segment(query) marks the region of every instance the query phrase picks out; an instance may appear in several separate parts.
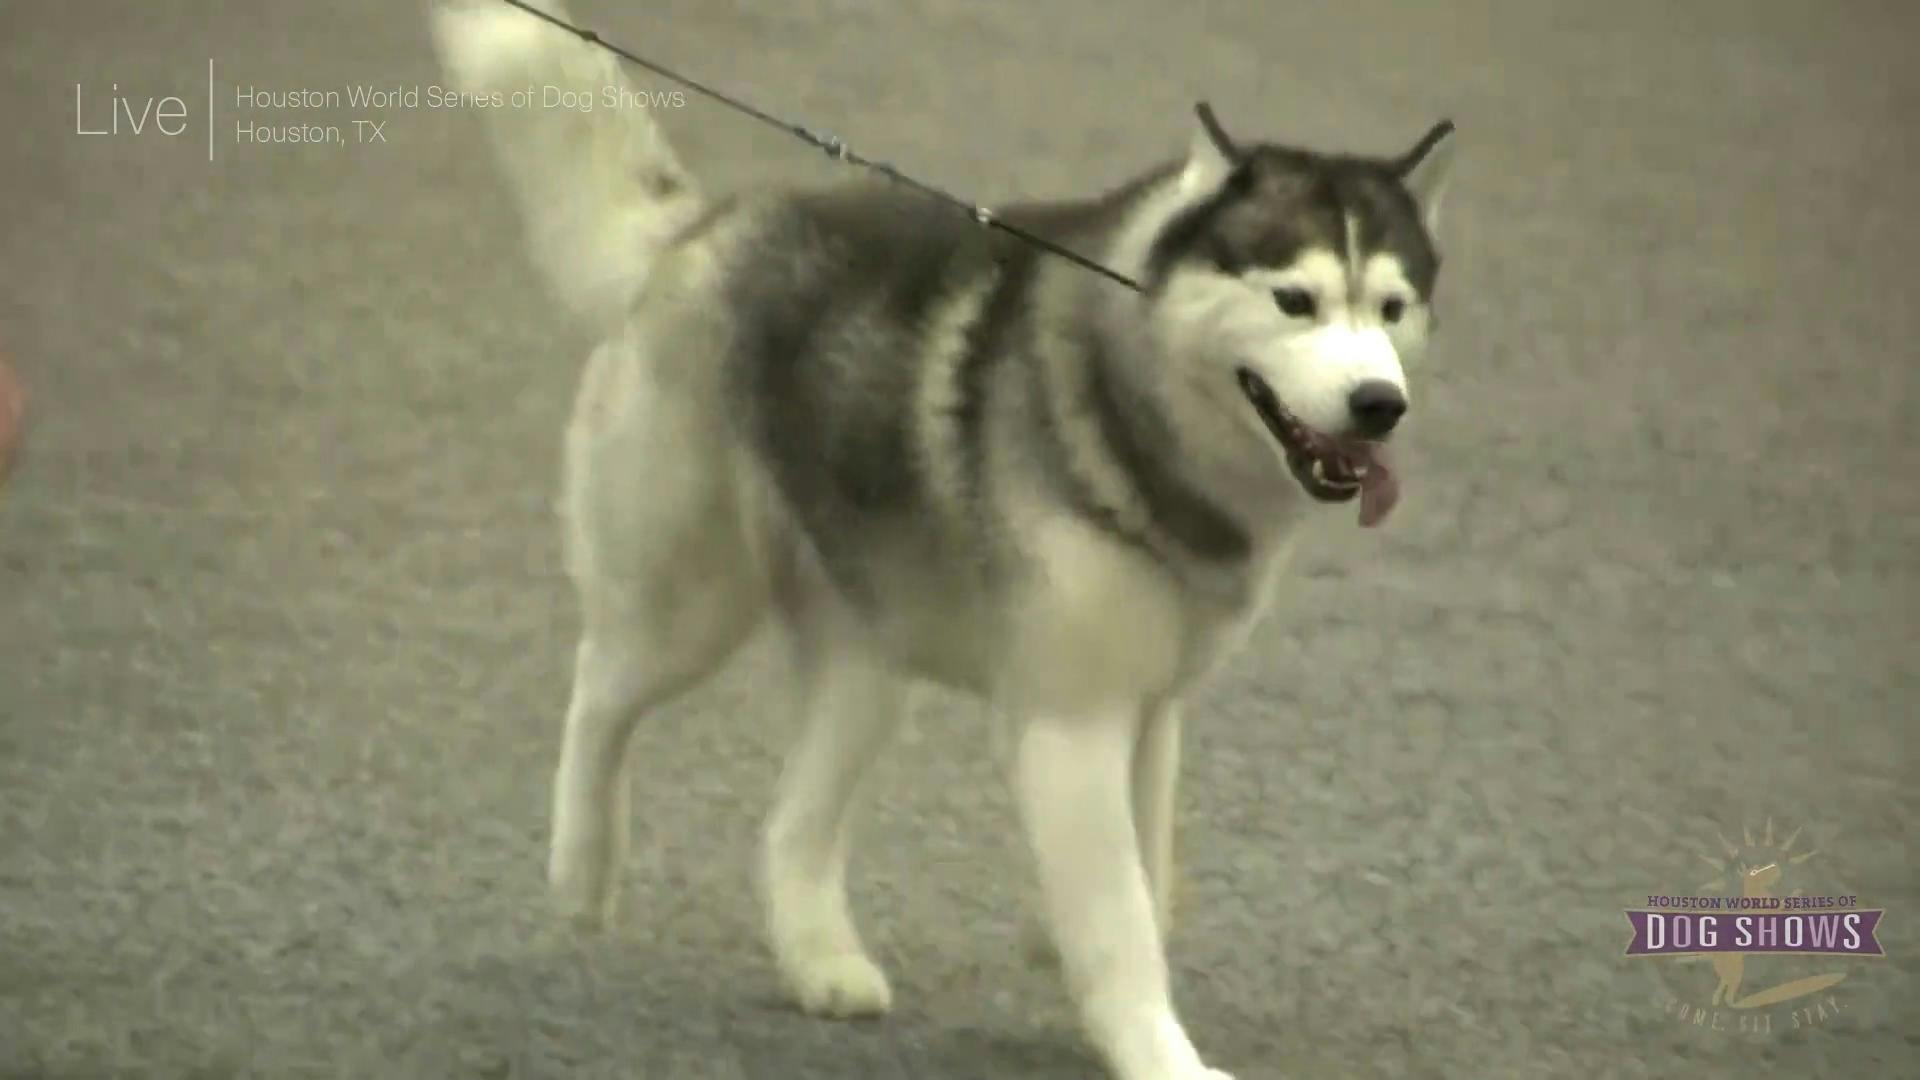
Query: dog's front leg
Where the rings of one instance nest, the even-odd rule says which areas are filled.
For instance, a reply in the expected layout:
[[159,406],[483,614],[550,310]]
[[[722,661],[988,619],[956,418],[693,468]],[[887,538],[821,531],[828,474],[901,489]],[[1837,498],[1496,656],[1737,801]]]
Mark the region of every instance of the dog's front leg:
[[1122,708],[1091,716],[1035,718],[1021,734],[1013,768],[1017,800],[1037,861],[1047,915],[1066,978],[1088,1036],[1119,1080],[1224,1080],[1225,1074],[1205,1068],[1173,1010],[1168,971],[1151,888],[1142,860],[1133,804],[1133,770],[1140,714],[1136,708]]
[[1163,943],[1171,937],[1176,884],[1175,827],[1181,743],[1181,716],[1177,705],[1171,701],[1149,705],[1143,712],[1132,770],[1135,821]]

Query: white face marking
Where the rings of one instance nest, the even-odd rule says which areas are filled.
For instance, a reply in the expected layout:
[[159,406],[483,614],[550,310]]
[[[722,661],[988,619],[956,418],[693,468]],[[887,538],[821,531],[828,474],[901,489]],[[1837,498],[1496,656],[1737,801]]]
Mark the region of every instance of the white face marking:
[[[1430,312],[1407,276],[1404,266],[1397,257],[1384,253],[1375,253],[1366,260],[1361,277],[1361,294],[1371,306],[1373,316],[1383,323],[1403,365],[1416,364],[1423,357],[1428,337]],[[1390,301],[1398,301],[1401,310],[1397,321],[1387,320],[1387,306]]]
[[[1380,379],[1407,391],[1402,356],[1417,356],[1425,342],[1426,314],[1398,258],[1375,252],[1354,264],[1330,248],[1308,250],[1287,267],[1253,269],[1235,277],[1208,270],[1181,270],[1168,283],[1166,314],[1172,347],[1179,353],[1209,357],[1201,377],[1230,383],[1233,369],[1244,366],[1260,376],[1289,410],[1315,429],[1334,434],[1345,432],[1350,422],[1349,395],[1363,382]],[[1296,315],[1285,312],[1275,292],[1292,290],[1311,298],[1310,309]],[[1388,301],[1399,301],[1398,320],[1388,320]],[[1259,424],[1258,417],[1242,407],[1250,423]]]
[[1375,309],[1380,309],[1390,300],[1396,299],[1410,309],[1417,301],[1417,293],[1408,279],[1399,259],[1389,254],[1375,252],[1356,268],[1355,277],[1358,284],[1358,295],[1372,303]]

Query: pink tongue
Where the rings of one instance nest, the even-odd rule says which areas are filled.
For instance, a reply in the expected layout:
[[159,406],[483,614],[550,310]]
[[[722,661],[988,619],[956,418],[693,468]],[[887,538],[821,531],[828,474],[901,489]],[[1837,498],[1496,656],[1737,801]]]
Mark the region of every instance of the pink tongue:
[[1376,449],[1365,476],[1361,482],[1359,521],[1360,527],[1369,528],[1378,525],[1393,509],[1399,498],[1399,485],[1382,452]]

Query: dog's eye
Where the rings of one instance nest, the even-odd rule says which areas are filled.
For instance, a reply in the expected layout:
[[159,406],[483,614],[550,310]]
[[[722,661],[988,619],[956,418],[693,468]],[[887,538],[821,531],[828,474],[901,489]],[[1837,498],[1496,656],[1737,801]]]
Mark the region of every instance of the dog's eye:
[[1299,318],[1313,315],[1315,308],[1315,300],[1311,293],[1299,288],[1287,287],[1274,290],[1273,295],[1276,303],[1282,312],[1290,317]]
[[1392,324],[1398,323],[1405,313],[1406,304],[1404,300],[1397,297],[1386,299],[1382,304],[1381,311],[1382,317],[1386,323]]

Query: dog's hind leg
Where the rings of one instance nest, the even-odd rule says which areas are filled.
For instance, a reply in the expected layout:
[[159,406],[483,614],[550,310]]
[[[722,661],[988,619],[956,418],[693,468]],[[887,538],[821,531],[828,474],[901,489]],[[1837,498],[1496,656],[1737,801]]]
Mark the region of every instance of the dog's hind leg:
[[703,401],[679,387],[665,387],[631,344],[617,341],[601,348],[589,365],[569,435],[565,505],[569,567],[580,596],[583,627],[553,793],[549,883],[561,913],[583,930],[598,927],[610,916],[629,825],[625,753],[636,723],[715,671],[747,637],[764,614],[768,576],[749,537],[751,517]]
[[643,619],[623,625],[607,621],[588,627],[576,650],[574,681],[554,784],[548,877],[554,900],[563,916],[579,930],[599,929],[612,917],[619,867],[628,847],[630,786],[625,769],[626,750],[636,725],[645,714],[663,706],[719,666],[745,632],[724,626],[680,635]]
[[770,944],[788,989],[802,1009],[812,1014],[841,1018],[882,1014],[890,1008],[891,992],[886,976],[866,952],[852,918],[846,888],[854,806],[864,777],[907,711],[909,687],[885,666],[862,632],[815,589],[813,595],[785,605],[792,638],[802,732],[785,765],[763,840],[761,878]]

